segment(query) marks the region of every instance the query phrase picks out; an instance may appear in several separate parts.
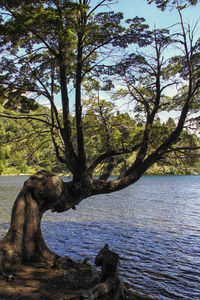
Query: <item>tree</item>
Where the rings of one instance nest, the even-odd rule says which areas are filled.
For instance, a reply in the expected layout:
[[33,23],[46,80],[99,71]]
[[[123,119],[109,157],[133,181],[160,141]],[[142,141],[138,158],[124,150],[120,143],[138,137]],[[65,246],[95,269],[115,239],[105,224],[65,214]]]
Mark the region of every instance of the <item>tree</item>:
[[[181,18],[181,30],[173,39],[167,30],[150,30],[142,18],[135,18],[127,21],[127,27],[121,27],[122,13],[106,12],[96,13],[97,9],[111,1],[101,0],[93,9],[89,0],[69,1],[54,0],[50,1],[8,1],[0,0],[0,6],[2,10],[1,29],[1,88],[4,107],[10,107],[16,110],[16,113],[1,114],[2,117],[40,121],[49,128],[57,159],[72,173],[72,182],[64,182],[52,173],[42,171],[30,177],[25,183],[14,204],[10,229],[0,245],[2,261],[4,268],[9,264],[36,261],[45,261],[52,264],[57,256],[48,249],[42,236],[40,225],[42,214],[47,210],[61,212],[74,208],[84,199],[93,195],[113,192],[124,188],[134,183],[153,165],[177,149],[175,145],[179,139],[189,112],[195,102],[195,97],[200,88],[199,68],[195,61],[199,55],[199,40],[194,44],[190,34],[188,43],[186,30]],[[124,95],[135,102],[134,111],[140,115],[142,125],[139,134],[133,137],[122,124],[118,124],[123,139],[113,139],[111,125],[114,119],[110,115],[111,107],[106,107],[100,100],[97,92],[96,101],[92,105],[99,117],[98,123],[101,123],[105,146],[102,151],[92,157],[86,153],[87,145],[84,135],[86,128],[83,123],[84,117],[82,109],[83,91],[84,85],[92,82],[94,91],[100,92],[100,81],[104,81],[104,88],[113,86],[106,76],[111,78],[119,76],[128,87],[117,94]],[[180,117],[175,127],[152,147],[152,134],[159,111],[173,108],[175,100],[179,105]],[[109,63],[113,49],[131,48],[133,43],[145,49],[148,45],[154,52],[154,56],[138,54],[135,50],[125,58],[109,67],[104,66]],[[161,53],[172,43],[178,43],[184,53],[164,63]],[[49,100],[50,113],[36,115],[33,111],[37,101],[42,96]],[[178,95],[178,99],[164,95],[164,90],[178,82],[185,85]],[[74,90],[75,106],[75,116],[70,115],[70,89]],[[123,168],[118,179],[109,180],[109,176],[116,166]],[[125,168],[125,161],[134,153],[135,160]],[[92,177],[99,166],[103,166],[99,178]],[[62,108],[60,112],[56,101],[60,95]],[[99,79],[94,87],[95,73]],[[123,140],[130,135],[129,143]],[[124,125],[124,117],[120,118]]]
[[178,6],[196,5],[198,2],[198,0],[187,0],[189,1],[181,0],[148,0],[148,2],[149,4],[153,2],[157,5],[157,7],[162,9],[163,11],[167,6],[171,6],[170,5],[177,7]]

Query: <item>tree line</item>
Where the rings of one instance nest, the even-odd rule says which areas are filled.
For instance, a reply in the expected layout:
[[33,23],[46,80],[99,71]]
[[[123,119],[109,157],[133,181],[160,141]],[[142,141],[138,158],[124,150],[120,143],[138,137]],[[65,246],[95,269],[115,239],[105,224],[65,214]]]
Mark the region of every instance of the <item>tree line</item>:
[[[51,140],[51,133],[42,123],[38,123],[36,120],[12,119],[5,118],[0,121],[0,175],[28,174],[32,174],[42,169],[59,174],[70,175],[70,172],[56,158],[53,146]],[[145,124],[139,121],[135,121],[128,112],[120,112],[114,103],[108,102],[104,99],[91,99],[84,100],[84,115],[83,119],[84,137],[88,163],[91,164],[95,157],[105,153],[108,140],[115,147],[120,144],[124,147],[128,147],[132,143],[138,141],[142,141],[142,135]],[[169,154],[167,157],[148,170],[147,174],[155,175],[172,174],[200,174],[199,152],[198,147],[200,143],[199,137],[194,133],[190,133],[185,129],[182,134],[182,139],[179,143],[180,150],[174,155]],[[158,117],[155,123],[152,136],[150,152],[160,140],[165,138],[176,126],[174,121],[171,117],[165,122]],[[124,159],[124,155],[119,156],[118,164],[110,175],[113,176],[119,176],[122,168],[123,171],[129,167],[135,158],[135,155],[127,154]],[[35,115],[44,114],[50,115],[50,110],[39,104],[34,113]],[[104,164],[102,164],[95,172],[96,176],[100,175]],[[71,117],[73,123],[75,122],[73,114]],[[190,149],[196,147],[196,151]],[[1,111],[4,111],[1,105]],[[73,137],[75,142],[75,133]]]

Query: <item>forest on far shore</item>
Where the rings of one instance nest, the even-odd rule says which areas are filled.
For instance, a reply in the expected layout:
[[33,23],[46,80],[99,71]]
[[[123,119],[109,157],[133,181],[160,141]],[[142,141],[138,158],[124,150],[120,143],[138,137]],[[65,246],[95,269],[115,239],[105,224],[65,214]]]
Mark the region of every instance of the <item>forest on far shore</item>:
[[[21,118],[17,119],[7,118],[0,119],[0,175],[32,174],[42,169],[59,174],[70,175],[66,170],[66,166],[61,164],[56,158],[54,147],[51,139],[51,135],[50,131],[45,124],[38,122],[35,118],[42,115],[48,117],[50,110],[42,105],[37,105],[34,112],[32,112],[33,118],[28,120]],[[85,142],[88,164],[97,156],[105,152],[106,146],[106,140],[108,137],[108,128],[110,141],[113,146],[119,144],[125,147],[132,143],[142,141],[142,135],[145,124],[139,119],[135,120],[127,113],[122,113],[118,111],[114,103],[108,102],[102,98],[102,100],[96,99],[96,101],[88,99],[84,101],[84,116],[83,121]],[[200,174],[200,162],[199,158],[200,154],[199,150],[192,150],[188,149],[189,144],[192,148],[200,146],[200,140],[198,136],[185,130],[182,132],[183,142],[179,143],[180,151],[175,152],[174,154],[170,153],[167,157],[154,165],[145,173],[149,175],[165,175],[172,174],[176,175],[195,174]],[[169,118],[166,123],[157,118],[153,130],[149,152],[174,129],[176,125],[173,119]],[[119,168],[115,168],[115,172],[111,175],[120,175],[120,169],[127,169],[135,159],[136,153],[132,155],[127,154],[128,159],[126,162],[123,155],[119,162]],[[101,166],[95,170],[97,176],[101,171]],[[75,128],[75,119],[71,115],[71,121]],[[184,144],[188,147],[184,151]],[[11,111],[7,109],[8,116]],[[75,142],[75,130],[74,131],[74,144]],[[0,109],[5,111],[1,105]]]

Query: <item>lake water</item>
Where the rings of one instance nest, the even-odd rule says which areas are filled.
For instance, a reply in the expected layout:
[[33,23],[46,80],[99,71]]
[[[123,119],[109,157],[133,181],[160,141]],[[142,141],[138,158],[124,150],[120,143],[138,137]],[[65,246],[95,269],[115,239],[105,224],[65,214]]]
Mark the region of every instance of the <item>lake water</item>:
[[[48,212],[43,215],[42,227],[43,233],[48,246],[54,251],[63,256],[67,255],[74,259],[84,260],[88,256],[93,264],[95,256],[105,243],[108,243],[111,249],[119,253],[121,258],[120,273],[124,280],[128,282],[132,288],[143,293],[150,293],[157,299],[200,299],[200,176],[145,176],[135,184],[121,191],[108,195],[97,195],[82,201],[76,211],[72,210],[60,214]],[[8,228],[12,206],[18,192],[21,188],[26,177],[17,176],[9,177],[0,176],[0,238],[3,237]]]

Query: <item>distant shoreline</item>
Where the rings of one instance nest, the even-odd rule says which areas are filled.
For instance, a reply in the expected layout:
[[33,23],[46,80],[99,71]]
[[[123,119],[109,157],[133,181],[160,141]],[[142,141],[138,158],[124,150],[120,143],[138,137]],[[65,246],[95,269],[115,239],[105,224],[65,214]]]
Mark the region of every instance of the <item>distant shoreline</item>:
[[[163,174],[151,173],[147,174],[149,173],[142,175],[145,176],[199,176],[200,174],[195,172],[196,173],[180,174],[169,173]],[[23,173],[7,174],[0,174],[0,177],[7,176],[7,177],[18,176],[30,176],[35,174],[36,172],[34,173]],[[53,173],[61,177],[72,177],[72,175],[68,174],[59,173],[61,174]],[[112,175],[114,176],[110,176],[112,177],[119,176],[117,175]],[[96,175],[94,175],[94,177],[99,176],[98,174]]]

